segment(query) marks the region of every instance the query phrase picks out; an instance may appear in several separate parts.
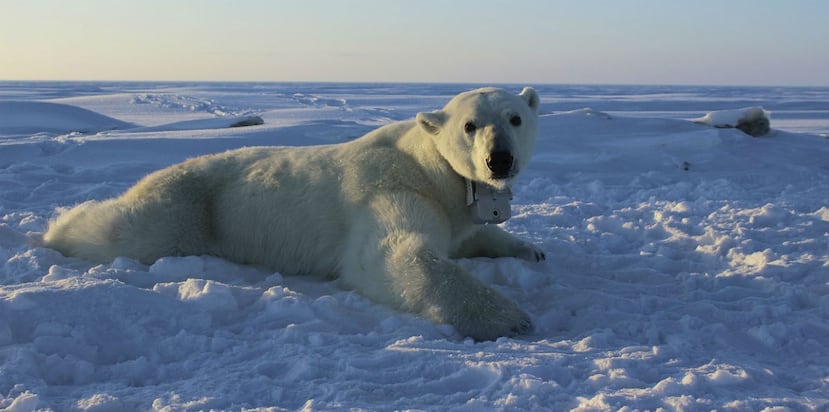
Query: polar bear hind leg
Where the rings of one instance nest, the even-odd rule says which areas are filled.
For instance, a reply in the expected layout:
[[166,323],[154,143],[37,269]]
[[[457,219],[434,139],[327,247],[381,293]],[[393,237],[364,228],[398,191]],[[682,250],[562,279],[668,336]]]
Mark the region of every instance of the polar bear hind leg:
[[75,256],[102,263],[109,262],[120,256],[127,256],[149,265],[162,256],[198,255],[210,253],[213,216],[209,190],[193,176],[157,173],[147,177],[119,198],[102,201],[89,201],[62,213],[52,222],[43,240],[45,246],[55,249],[68,256]]

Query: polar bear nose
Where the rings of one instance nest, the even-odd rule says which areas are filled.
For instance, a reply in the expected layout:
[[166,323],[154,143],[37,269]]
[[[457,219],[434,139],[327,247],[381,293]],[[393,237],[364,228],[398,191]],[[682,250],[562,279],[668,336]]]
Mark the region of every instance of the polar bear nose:
[[495,151],[490,154],[490,156],[486,161],[487,166],[492,172],[494,178],[504,178],[508,177],[513,165],[514,159],[509,151]]

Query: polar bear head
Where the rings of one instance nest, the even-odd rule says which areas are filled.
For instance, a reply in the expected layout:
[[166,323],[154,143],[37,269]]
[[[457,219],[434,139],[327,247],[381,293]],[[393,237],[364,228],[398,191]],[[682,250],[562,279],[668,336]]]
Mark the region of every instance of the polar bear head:
[[497,88],[483,88],[462,93],[455,97],[441,110],[416,115],[417,124],[432,137],[439,152],[458,174],[470,180],[484,183],[500,189],[509,186],[516,175],[527,166],[535,145],[539,99],[534,89],[526,87],[517,96]]

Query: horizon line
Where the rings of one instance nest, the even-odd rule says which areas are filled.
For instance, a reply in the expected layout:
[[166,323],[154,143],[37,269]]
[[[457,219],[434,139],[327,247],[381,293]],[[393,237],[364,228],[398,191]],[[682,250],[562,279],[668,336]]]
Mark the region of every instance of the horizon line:
[[771,87],[794,88],[829,88],[829,85],[804,84],[800,85],[770,84],[733,84],[711,83],[647,83],[625,82],[533,82],[499,81],[491,82],[479,81],[422,81],[384,80],[378,81],[356,80],[188,80],[180,79],[158,80],[129,80],[125,79],[113,80],[65,79],[0,79],[0,83],[155,83],[159,84],[170,83],[197,83],[216,84],[220,83],[237,84],[365,84],[397,84],[472,85],[481,85],[485,84],[496,85],[537,86],[640,86],[663,87],[709,87],[758,88]]

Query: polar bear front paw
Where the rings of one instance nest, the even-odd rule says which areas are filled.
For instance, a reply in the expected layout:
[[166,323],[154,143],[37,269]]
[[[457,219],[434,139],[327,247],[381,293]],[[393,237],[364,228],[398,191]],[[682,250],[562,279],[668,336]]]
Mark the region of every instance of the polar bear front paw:
[[546,256],[543,250],[537,246],[531,243],[522,241],[516,246],[516,252],[515,257],[525,260],[533,262],[540,262],[546,260]]
[[486,300],[478,302],[467,300],[461,309],[461,313],[455,319],[453,323],[458,332],[479,341],[495,340],[500,337],[512,337],[532,332],[533,326],[530,316],[520,309],[516,304],[486,287]]

